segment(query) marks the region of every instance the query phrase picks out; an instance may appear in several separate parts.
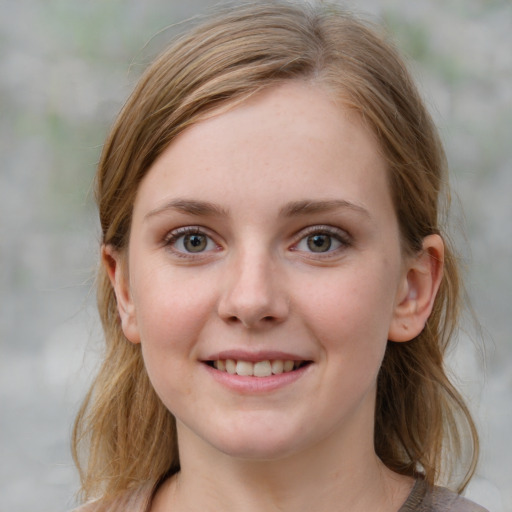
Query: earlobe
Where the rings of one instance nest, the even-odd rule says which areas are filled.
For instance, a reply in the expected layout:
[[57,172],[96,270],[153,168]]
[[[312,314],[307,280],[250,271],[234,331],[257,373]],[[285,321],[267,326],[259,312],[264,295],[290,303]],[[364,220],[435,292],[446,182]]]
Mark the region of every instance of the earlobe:
[[108,245],[103,245],[101,250],[102,262],[106,270],[113,288],[116,296],[117,306],[123,332],[127,339],[133,343],[140,343],[140,339],[137,324],[134,305],[131,293],[126,265],[125,256],[112,246]]
[[410,341],[421,333],[431,313],[438,290],[441,283],[443,274],[444,244],[442,239],[439,235],[435,234],[425,237],[422,250],[408,261],[398,294],[393,316],[388,335],[389,341],[401,342]]

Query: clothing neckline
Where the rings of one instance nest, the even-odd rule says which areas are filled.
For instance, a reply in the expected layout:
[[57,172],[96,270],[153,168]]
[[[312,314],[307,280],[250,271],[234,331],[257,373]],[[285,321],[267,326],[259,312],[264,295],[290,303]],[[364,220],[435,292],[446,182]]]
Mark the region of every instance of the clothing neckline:
[[397,512],[411,512],[417,509],[418,505],[422,502],[426,493],[428,485],[426,481],[422,477],[417,477],[408,496],[406,500]]

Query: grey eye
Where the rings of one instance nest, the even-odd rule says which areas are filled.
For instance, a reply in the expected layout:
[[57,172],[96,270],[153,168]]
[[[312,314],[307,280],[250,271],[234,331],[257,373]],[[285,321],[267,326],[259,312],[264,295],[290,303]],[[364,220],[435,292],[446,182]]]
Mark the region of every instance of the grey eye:
[[332,236],[325,234],[314,234],[316,235],[311,235],[307,237],[307,248],[313,252],[326,252],[330,250],[332,245]]
[[165,245],[171,246],[175,252],[186,254],[197,254],[215,250],[217,246],[213,240],[206,234],[196,230],[183,233],[176,232],[171,235]]
[[191,253],[196,253],[204,251],[208,245],[208,236],[201,234],[190,234],[184,236],[182,242],[184,250]]
[[345,246],[351,245],[350,244],[344,232],[335,228],[318,226],[310,228],[294,247],[294,249],[305,253],[322,255],[321,254],[334,252]]

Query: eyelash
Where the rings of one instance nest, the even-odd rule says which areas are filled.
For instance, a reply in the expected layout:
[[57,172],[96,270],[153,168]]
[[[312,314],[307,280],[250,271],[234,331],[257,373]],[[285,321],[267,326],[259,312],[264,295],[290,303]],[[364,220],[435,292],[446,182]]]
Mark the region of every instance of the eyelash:
[[[307,243],[308,238],[317,235],[323,235],[335,240],[340,246],[333,249],[329,246],[328,250],[324,251],[304,251],[305,253],[313,255],[317,258],[328,258],[338,253],[345,248],[350,247],[353,243],[352,237],[345,231],[328,225],[315,225],[302,230],[297,236],[297,242],[293,244],[291,250],[298,251],[299,244],[304,241]],[[333,244],[331,240],[330,245]]]
[[169,247],[173,252],[176,255],[183,258],[195,258],[203,256],[207,252],[212,251],[201,251],[196,253],[189,251],[177,249],[176,246],[178,242],[188,236],[199,235],[207,238],[206,243],[213,243],[218,250],[219,245],[215,243],[210,235],[205,230],[205,229],[199,226],[186,226],[184,227],[178,228],[169,233],[164,239],[164,246]]
[[[316,258],[328,258],[338,253],[345,248],[350,247],[353,243],[352,238],[346,231],[327,225],[315,225],[307,228],[299,232],[295,238],[297,241],[291,246],[290,250],[295,251],[300,251],[306,254],[312,255]],[[208,244],[214,244],[215,248],[219,249],[220,247],[206,231],[205,229],[199,226],[186,226],[177,229],[169,233],[164,240],[164,245],[169,248],[178,256],[184,258],[197,258],[205,255],[213,250],[210,246],[208,250]],[[195,235],[199,235],[206,238],[206,243],[205,250],[201,250],[196,253],[195,252],[176,248],[177,243],[183,238]],[[325,236],[329,237],[329,245],[325,251],[304,250],[299,248],[299,245],[304,242],[310,248],[308,239],[314,236]],[[333,238],[340,245],[331,250],[331,248]]]

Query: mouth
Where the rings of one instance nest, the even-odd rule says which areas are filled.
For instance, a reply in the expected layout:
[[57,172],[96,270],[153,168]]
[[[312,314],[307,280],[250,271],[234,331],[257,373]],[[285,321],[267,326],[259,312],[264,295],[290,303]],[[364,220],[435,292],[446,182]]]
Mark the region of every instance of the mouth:
[[205,361],[205,364],[219,371],[233,375],[256,377],[269,377],[273,375],[279,375],[285,373],[291,373],[312,363],[312,361],[304,360],[286,360],[280,359],[270,360],[252,361],[228,359],[219,359],[217,360]]

